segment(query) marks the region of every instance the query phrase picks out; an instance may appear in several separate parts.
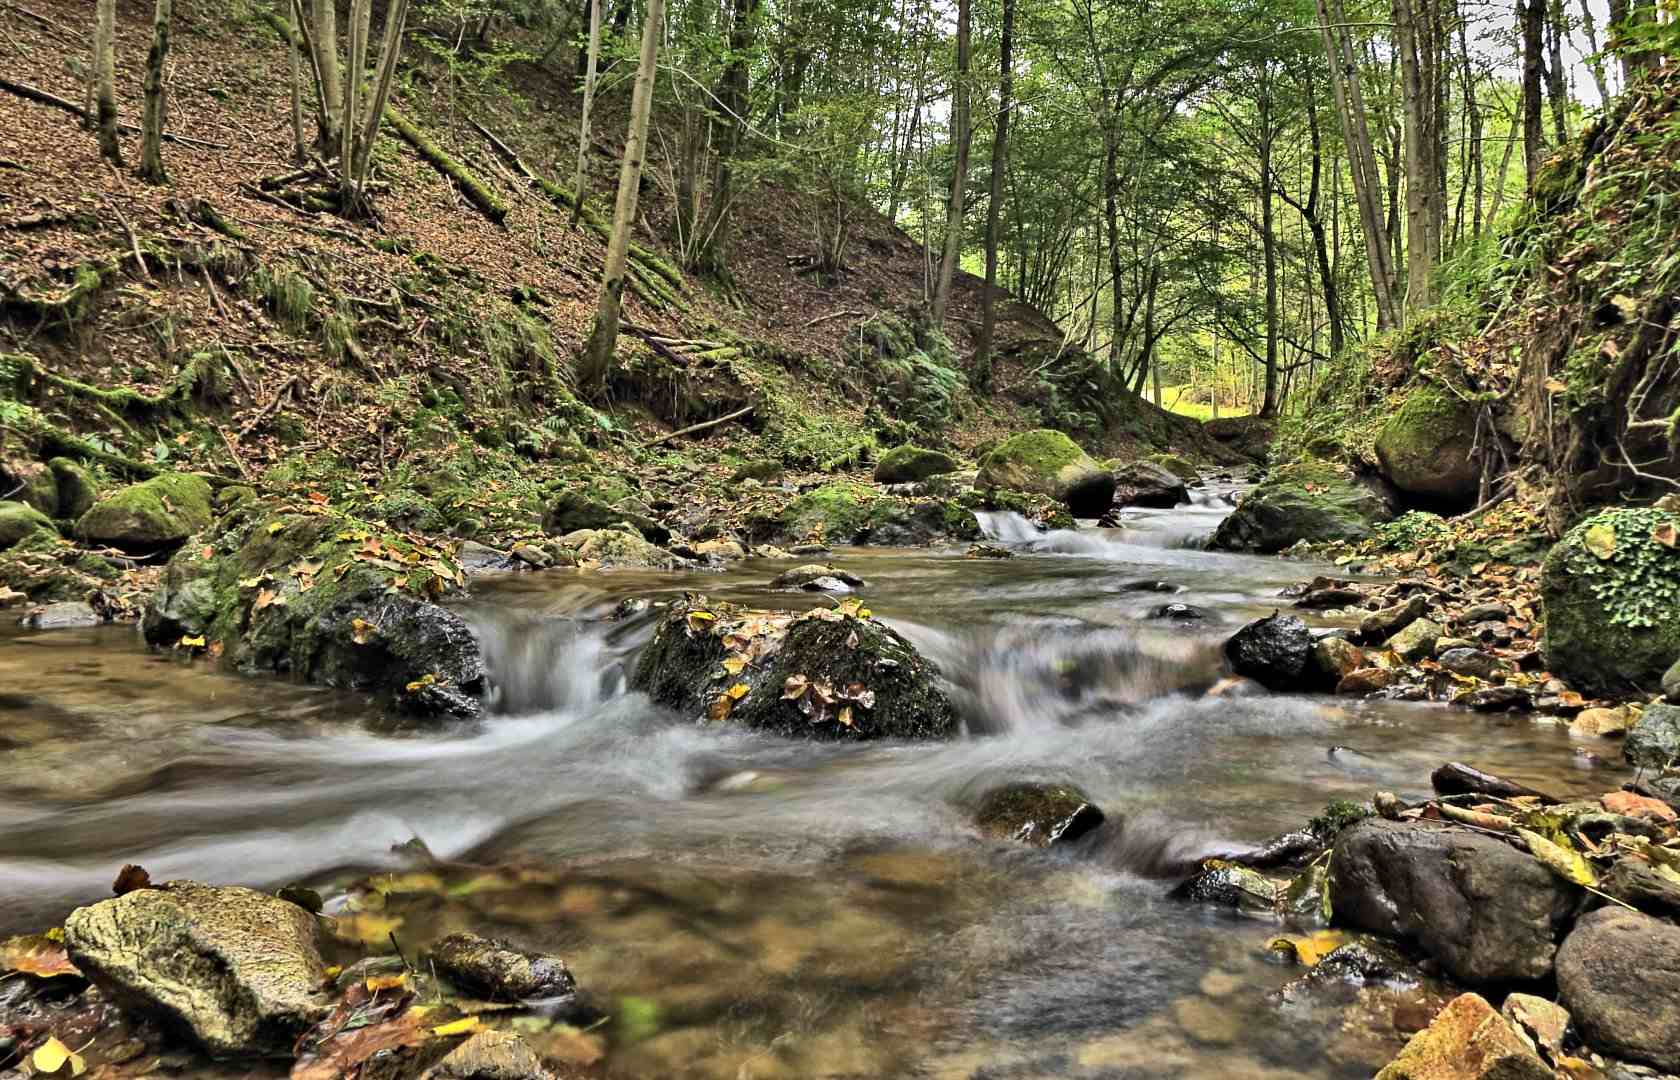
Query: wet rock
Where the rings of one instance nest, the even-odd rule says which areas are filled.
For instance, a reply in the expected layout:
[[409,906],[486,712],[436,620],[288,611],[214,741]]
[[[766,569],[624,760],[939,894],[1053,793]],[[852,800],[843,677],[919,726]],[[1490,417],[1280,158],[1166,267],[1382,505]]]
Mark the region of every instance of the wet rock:
[[1413,595],[1404,602],[1367,614],[1361,620],[1359,631],[1362,639],[1369,642],[1383,642],[1425,615],[1427,608],[1427,599],[1421,595]]
[[1250,868],[1222,861],[1214,861],[1174,889],[1170,895],[1174,898],[1208,905],[1231,908],[1254,914],[1276,912],[1285,886]]
[[1443,669],[1457,674],[1486,680],[1502,667],[1497,658],[1488,653],[1472,648],[1455,648],[1439,654],[1437,658]]
[[1038,848],[1077,840],[1103,824],[1106,815],[1078,788],[1056,784],[1022,782],[1010,784],[994,789],[983,796],[975,814],[976,824],[984,834],[995,839],[1015,840]]
[[463,932],[450,934],[433,945],[429,954],[439,973],[462,988],[487,1000],[514,1001],[567,996],[575,992],[575,981],[561,957],[523,950],[509,943]]
[[[904,638],[878,620],[858,615],[858,608],[819,609],[801,614],[747,610],[694,597],[670,607],[635,667],[630,684],[659,702],[689,714],[734,722],[796,738],[862,739],[946,737],[957,730],[956,711],[940,685],[937,669]],[[729,674],[725,659],[740,670]]]
[[520,543],[514,545],[510,552],[511,556],[523,564],[533,569],[545,569],[553,565],[554,560],[552,555],[540,547],[529,543]]
[[1560,997],[1589,1043],[1596,1049],[1673,1072],[1680,1072],[1680,927],[1645,914],[1607,906],[1583,917],[1558,950],[1556,969]]
[[1313,648],[1313,665],[1321,684],[1327,687],[1334,687],[1354,672],[1364,667],[1366,660],[1364,651],[1343,637],[1328,636],[1318,639]]
[[1680,706],[1660,704],[1647,707],[1639,719],[1628,731],[1623,748],[1623,756],[1631,766],[1647,768],[1662,768],[1680,757]]
[[1320,461],[1309,461],[1279,468],[1263,482],[1245,494],[1233,512],[1221,522],[1211,543],[1214,549],[1276,553],[1304,540],[1314,543],[1364,538],[1375,524],[1392,518],[1392,511],[1382,497],[1336,467]]
[[1437,639],[1434,651],[1437,658],[1444,656],[1447,652],[1457,649],[1468,649],[1475,650],[1478,644],[1475,640],[1460,637],[1444,636]]
[[31,612],[24,622],[33,629],[46,630],[81,628],[99,625],[105,621],[89,603],[76,601],[65,601],[47,605]]
[[1500,685],[1480,688],[1454,698],[1454,703],[1477,712],[1488,713],[1515,711],[1528,711],[1534,708],[1534,695],[1530,689],[1511,685]]
[[1553,1080],[1554,1073],[1508,1022],[1499,1015],[1484,998],[1469,992],[1451,1000],[1425,1029],[1415,1034],[1396,1058],[1376,1074],[1375,1080]]
[[[1543,646],[1549,669],[1587,697],[1621,696],[1630,691],[1654,692],[1680,652],[1680,603],[1651,601],[1650,597],[1680,595],[1680,557],[1651,537],[1661,527],[1680,528],[1680,513],[1644,508],[1604,510],[1575,525],[1551,550],[1542,566],[1541,591],[1545,628]],[[1642,617],[1629,626],[1627,604],[1643,603]],[[1611,552],[1602,559],[1593,549]],[[1608,550],[1603,542],[1612,537]]]
[[669,530],[643,513],[625,506],[615,506],[576,490],[566,490],[554,495],[544,513],[542,524],[544,532],[552,536],[566,537],[581,531],[607,530],[622,524],[629,524],[645,539],[654,544],[668,544],[671,535]]
[[1062,432],[1041,429],[1016,435],[1005,440],[981,459],[976,485],[982,489],[995,488],[1049,496],[1064,504],[1074,515],[1081,517],[1098,517],[1112,505],[1115,489],[1115,478]]
[[65,457],[57,457],[46,462],[55,481],[58,507],[56,516],[71,520],[78,519],[94,505],[99,493],[99,485],[91,470],[77,462]]
[[518,564],[506,553],[475,541],[469,540],[463,542],[457,552],[457,558],[463,570],[469,573],[486,573],[510,571],[516,568]]
[[874,480],[878,483],[889,484],[912,483],[925,480],[930,477],[955,471],[958,463],[949,454],[912,445],[906,444],[888,451],[882,455],[874,471]]
[[885,494],[873,485],[840,479],[802,493],[778,512],[752,514],[746,521],[747,534],[755,544],[784,543],[794,555],[827,553],[827,545],[873,544],[904,545],[924,543],[943,538],[975,539],[981,534],[972,508],[962,499],[915,501]]
[[0,550],[4,550],[38,533],[56,538],[58,534],[50,518],[32,506],[18,501],[0,501]]
[[76,523],[76,534],[89,542],[108,545],[133,554],[149,554],[175,547],[211,523],[211,487],[202,477],[178,473],[164,473],[142,483],[118,489],[94,505]]
[[1121,592],[1144,592],[1175,593],[1182,590],[1181,586],[1169,582],[1158,580],[1141,580],[1125,583],[1120,588]]
[[1444,795],[1475,794],[1507,799],[1532,798],[1544,805],[1557,805],[1561,800],[1549,794],[1459,762],[1448,762],[1436,768],[1431,774],[1431,786],[1436,793]]
[[1188,490],[1183,480],[1161,465],[1148,461],[1135,461],[1120,466],[1113,470],[1115,485],[1114,505],[1121,507],[1171,508],[1188,501]]
[[509,1032],[491,1029],[477,1032],[445,1056],[422,1075],[421,1080],[549,1080],[553,1076],[543,1065],[536,1053],[518,1036]]
[[1477,407],[1446,388],[1421,382],[1410,391],[1401,407],[1386,422],[1375,440],[1375,452],[1387,480],[1422,506],[1446,509],[1467,509],[1474,504],[1479,489],[1480,469],[1470,453],[1475,443]]
[[1332,866],[1336,923],[1413,940],[1454,977],[1470,985],[1543,978],[1550,972],[1558,934],[1578,900],[1581,890],[1560,880],[1534,858],[1497,839],[1467,830],[1428,823],[1367,819],[1346,830],[1338,840]]
[[590,562],[613,568],[634,569],[676,570],[686,566],[684,560],[670,552],[651,543],[635,532],[623,529],[609,528],[596,530],[586,530],[570,533],[561,538],[561,542],[574,553],[580,562]]
[[1461,625],[1472,625],[1487,621],[1506,621],[1513,613],[1511,607],[1503,602],[1490,602],[1473,605],[1465,610],[1457,621]]
[[1363,937],[1337,947],[1326,954],[1309,974],[1317,980],[1336,979],[1353,982],[1403,981],[1408,983],[1419,979],[1419,966],[1391,943],[1377,938]]
[[1604,737],[1625,735],[1629,725],[1630,718],[1628,709],[1619,706],[1611,708],[1602,707],[1585,709],[1574,717],[1570,725],[1570,734],[1583,737],[1599,736]]
[[773,579],[770,584],[771,589],[835,592],[846,592],[866,586],[866,582],[850,572],[833,567],[816,564],[806,564],[786,570]]
[[1617,860],[1601,878],[1599,886],[1603,892],[1647,914],[1672,919],[1680,919],[1680,885],[1656,871],[1652,864],[1634,857],[1624,857]]
[[1571,1019],[1566,1009],[1546,999],[1523,993],[1513,993],[1508,995],[1500,1010],[1503,1017],[1532,1040],[1548,1058],[1555,1061],[1562,1052]]
[[1298,608],[1314,610],[1323,610],[1348,607],[1360,604],[1365,600],[1365,595],[1357,589],[1333,586],[1309,590],[1296,600],[1294,606]]
[[693,544],[692,549],[698,557],[705,559],[713,559],[725,561],[737,561],[745,558],[747,554],[746,549],[739,542],[729,539],[714,539]]
[[1343,677],[1335,686],[1335,693],[1344,696],[1362,696],[1381,692],[1393,686],[1398,680],[1398,674],[1392,670],[1374,667],[1365,667],[1354,671]]
[[1254,679],[1273,691],[1305,689],[1303,677],[1309,669],[1315,644],[1309,629],[1297,616],[1275,614],[1245,626],[1225,643],[1225,653],[1237,674]]
[[1193,483],[1200,479],[1200,470],[1192,463],[1178,455],[1163,452],[1148,455],[1144,460],[1159,466],[1187,483]]
[[1515,638],[1514,630],[1505,622],[1500,620],[1490,620],[1478,623],[1470,627],[1470,633],[1473,640],[1486,644],[1502,646],[1509,645]]
[[1433,651],[1436,641],[1443,632],[1443,627],[1428,618],[1420,618],[1413,621],[1386,641],[1385,647],[1393,651],[1407,661],[1414,662],[1429,657]]
[[253,890],[181,881],[139,890],[73,911],[65,923],[66,945],[73,962],[101,989],[129,1007],[158,1017],[218,1056],[290,1055],[298,1036],[327,1013],[326,975],[315,944],[315,917],[296,905]]
[[1198,622],[1207,619],[1208,615],[1203,609],[1191,605],[1180,603],[1170,603],[1153,608],[1149,614],[1150,619],[1180,622]]
[[1674,664],[1667,669],[1661,681],[1661,689],[1667,701],[1676,704],[1680,704],[1680,660],[1676,660]]

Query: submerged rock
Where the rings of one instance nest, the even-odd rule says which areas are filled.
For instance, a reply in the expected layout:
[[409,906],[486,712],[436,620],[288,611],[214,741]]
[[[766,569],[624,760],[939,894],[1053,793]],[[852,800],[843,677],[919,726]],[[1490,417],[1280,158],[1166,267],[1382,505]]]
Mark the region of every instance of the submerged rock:
[[48,630],[82,628],[100,625],[105,621],[90,603],[77,601],[63,601],[47,605],[30,613],[24,621],[31,629]]
[[1313,543],[1360,539],[1368,535],[1374,525],[1392,518],[1392,510],[1382,497],[1365,485],[1329,463],[1311,460],[1275,469],[1266,480],[1245,494],[1233,512],[1220,523],[1211,546],[1224,550],[1276,553],[1304,540]]
[[1044,428],[1009,437],[981,459],[977,487],[1002,489],[1049,496],[1063,503],[1077,517],[1098,517],[1112,505],[1115,489],[1115,478],[1063,433]]
[[478,1032],[451,1051],[421,1076],[421,1080],[549,1080],[553,1076],[543,1065],[540,1058],[517,1034],[488,1028]]
[[1141,460],[1120,465],[1113,470],[1115,485],[1114,506],[1121,507],[1171,508],[1188,501],[1188,490],[1183,480],[1165,467],[1151,461]]
[[1332,896],[1336,923],[1413,940],[1455,978],[1472,985],[1544,978],[1551,972],[1557,937],[1579,901],[1580,888],[1561,881],[1538,861],[1501,840],[1465,829],[1427,823],[1367,819],[1345,830],[1338,838],[1332,864]]
[[1483,997],[1469,992],[1450,1001],[1425,1029],[1413,1036],[1399,1056],[1377,1073],[1374,1080],[1553,1080],[1554,1073],[1514,1029]]
[[1466,509],[1473,505],[1479,489],[1480,467],[1470,454],[1476,442],[1477,406],[1441,386],[1422,384],[1414,388],[1378,434],[1374,449],[1386,477],[1395,487],[1423,505],[1448,509]]
[[850,572],[832,567],[816,564],[806,564],[784,571],[770,582],[771,589],[794,591],[844,592],[865,587],[865,581]]
[[429,953],[439,972],[461,987],[489,1000],[510,1001],[567,996],[575,992],[575,981],[561,957],[523,950],[506,942],[463,932],[448,935],[433,945]]
[[1680,1072],[1680,927],[1645,914],[1607,906],[1583,917],[1558,950],[1556,969],[1560,996],[1588,1041],[1597,1049],[1673,1072]]
[[1173,890],[1171,897],[1197,903],[1233,908],[1250,914],[1275,913],[1282,898],[1285,886],[1248,867],[1215,860]]
[[1013,840],[1039,847],[1075,841],[1103,824],[1106,815],[1077,788],[1055,784],[1020,782],[993,789],[983,797],[975,814],[975,820],[981,831],[991,838]]
[[116,490],[92,506],[76,523],[77,535],[90,542],[109,545],[134,554],[149,554],[179,545],[192,535],[209,526],[212,520],[210,485],[201,477],[178,473],[165,473],[144,482]]
[[1273,691],[1307,689],[1304,678],[1312,661],[1315,644],[1311,632],[1302,620],[1292,615],[1275,614],[1246,625],[1225,643],[1224,651],[1236,674],[1254,679]]
[[958,466],[956,460],[946,453],[906,444],[887,451],[878,462],[873,474],[875,482],[886,484],[911,483],[922,481],[934,476],[954,472]]
[[327,1014],[326,974],[315,944],[315,917],[294,904],[250,889],[180,881],[138,890],[73,911],[65,923],[65,944],[74,963],[99,987],[124,1005],[160,1017],[217,1056],[290,1055],[299,1035]]
[[726,720],[796,738],[938,738],[956,733],[956,711],[940,685],[937,669],[901,636],[849,600],[836,609],[820,608],[803,614],[740,609],[696,596],[673,606],[661,620],[653,639],[638,659],[630,684],[662,704],[718,722]]

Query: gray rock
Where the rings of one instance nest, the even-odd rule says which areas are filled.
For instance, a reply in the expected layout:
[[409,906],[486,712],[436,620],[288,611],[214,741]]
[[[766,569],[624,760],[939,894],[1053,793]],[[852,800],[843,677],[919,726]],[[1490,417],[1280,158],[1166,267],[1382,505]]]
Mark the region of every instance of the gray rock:
[[949,473],[956,469],[958,463],[951,456],[942,452],[907,444],[888,451],[880,458],[873,475],[876,482],[884,484],[912,483],[925,480],[933,476]]
[[1513,711],[1528,711],[1534,708],[1534,696],[1531,690],[1517,686],[1501,685],[1480,688],[1455,699],[1455,703],[1474,711],[1487,713]]
[[771,581],[770,588],[778,590],[789,590],[847,592],[853,589],[865,587],[866,582],[854,574],[834,567],[815,564],[806,564],[784,571]]
[[1196,622],[1205,620],[1208,616],[1206,611],[1196,606],[1182,603],[1170,603],[1153,608],[1148,616],[1152,619],[1179,622]]
[[15,501],[0,501],[0,551],[40,532],[56,537],[57,533],[52,521],[38,509],[26,503]]
[[633,508],[611,505],[577,491],[567,490],[556,495],[543,516],[543,530],[551,536],[563,536],[583,530],[605,530],[621,524],[629,524],[652,544],[664,544],[670,541],[670,530]]
[[1461,625],[1472,625],[1490,620],[1503,621],[1511,617],[1512,611],[1509,605],[1502,602],[1488,602],[1474,605],[1466,609],[1457,621]]
[[29,627],[42,630],[82,628],[100,625],[104,621],[89,603],[75,601],[66,601],[47,605],[33,612],[24,620]]
[[1442,668],[1453,673],[1484,679],[1490,678],[1500,665],[1496,657],[1480,650],[1469,648],[1454,648],[1440,654],[1438,658]]
[[1447,1004],[1426,1028],[1413,1036],[1399,1055],[1375,1075],[1375,1080],[1553,1080],[1555,1074],[1517,1032],[1479,994],[1463,994]]
[[1230,908],[1253,913],[1275,913],[1284,894],[1285,884],[1271,879],[1250,868],[1228,864],[1200,871],[1172,891],[1172,897],[1192,902]]
[[1386,646],[1408,661],[1414,662],[1432,655],[1436,641],[1444,631],[1440,625],[1429,619],[1419,617],[1387,640]]
[[1662,679],[1661,686],[1664,696],[1669,703],[1680,704],[1680,660],[1677,661],[1667,670]]
[[423,1074],[421,1080],[548,1080],[553,1075],[544,1068],[538,1056],[520,1037],[509,1032],[491,1029],[480,1031],[466,1040]]
[[1619,859],[1601,879],[1600,888],[1606,893],[1648,914],[1680,920],[1680,885],[1661,875],[1647,861],[1629,856]]
[[1184,481],[1172,472],[1157,463],[1140,460],[1119,466],[1113,472],[1115,484],[1115,506],[1120,507],[1136,506],[1152,508],[1171,508],[1188,501],[1188,490]]
[[1466,829],[1425,823],[1368,819],[1347,829],[1339,838],[1332,862],[1334,911],[1337,923],[1414,940],[1455,978],[1472,985],[1543,978],[1550,973],[1558,935],[1581,895],[1579,888],[1561,881],[1531,856],[1502,841]]
[[516,568],[516,562],[506,553],[473,540],[467,540],[462,543],[457,553],[457,558],[463,570],[468,573],[488,573],[508,571]]
[[509,943],[463,932],[448,935],[433,945],[430,955],[439,972],[461,987],[490,1000],[511,1001],[569,996],[575,992],[575,981],[561,957],[522,950]]
[[993,838],[1013,840],[1038,847],[1045,847],[1077,840],[1103,824],[1106,815],[1079,789],[1059,784],[1019,782],[993,789],[983,797],[975,814],[975,820],[982,832]]
[[1680,928],[1645,914],[1607,906],[1582,918],[1558,951],[1556,967],[1560,997],[1589,1043],[1598,1050],[1680,1073]]
[[1420,594],[1415,594],[1406,601],[1368,614],[1362,618],[1359,629],[1362,639],[1369,642],[1383,642],[1425,615],[1428,601]]
[[1293,615],[1275,615],[1247,624],[1225,643],[1225,653],[1237,674],[1254,679],[1274,691],[1308,689],[1302,677],[1308,672],[1315,644],[1311,633],[1302,620]]
[[102,990],[127,1006],[162,1018],[217,1056],[290,1055],[298,1036],[329,1012],[324,967],[315,945],[315,917],[294,904],[254,890],[181,881],[141,889],[73,911],[65,923],[66,944],[72,961]]
[[1623,747],[1624,759],[1633,766],[1648,768],[1661,768],[1680,756],[1680,706],[1660,704],[1647,707],[1640,719],[1629,729]]

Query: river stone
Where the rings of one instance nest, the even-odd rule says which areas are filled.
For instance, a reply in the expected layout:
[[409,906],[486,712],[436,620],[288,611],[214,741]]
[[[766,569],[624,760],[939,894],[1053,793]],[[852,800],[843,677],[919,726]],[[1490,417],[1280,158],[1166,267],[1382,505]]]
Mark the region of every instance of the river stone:
[[1360,636],[1368,642],[1383,642],[1426,614],[1428,601],[1420,594],[1415,594],[1404,602],[1369,613],[1360,620]]
[[1391,519],[1393,511],[1379,494],[1339,469],[1322,461],[1309,460],[1276,469],[1266,480],[1246,493],[1217,529],[1210,545],[1215,549],[1269,554],[1284,550],[1303,540],[1312,543],[1359,540],[1369,535],[1374,524]]
[[1578,736],[1621,736],[1626,734],[1629,724],[1629,710],[1623,706],[1616,707],[1601,707],[1585,709],[1576,715],[1570,725],[1570,734]]
[[1217,862],[1201,870],[1175,888],[1170,895],[1174,898],[1202,904],[1231,908],[1251,913],[1275,913],[1285,890],[1285,883],[1276,881],[1250,868],[1227,862]]
[[1343,679],[1364,666],[1366,659],[1364,651],[1344,638],[1333,636],[1318,639],[1313,648],[1313,664],[1322,684],[1328,687],[1335,687]]
[[1187,483],[1194,483],[1200,479],[1200,470],[1193,464],[1184,458],[1171,453],[1161,452],[1148,455],[1144,460],[1161,467]]
[[1415,387],[1382,427],[1373,447],[1387,479],[1416,503],[1429,509],[1468,509],[1479,493],[1480,471],[1471,454],[1476,434],[1476,406],[1445,388],[1432,384],[1421,384]]
[[627,529],[607,528],[574,532],[561,537],[561,543],[575,554],[580,561],[597,562],[604,566],[625,569],[677,570],[683,567],[684,561],[677,556],[649,542],[640,535]]
[[50,604],[32,612],[25,621],[30,628],[40,630],[83,628],[100,625],[104,621],[90,604],[80,601],[64,601]]
[[217,1056],[290,1055],[299,1035],[328,1013],[325,970],[315,945],[315,917],[295,904],[243,887],[211,887],[190,880],[135,891],[73,911],[64,925],[66,945],[73,962],[102,990],[129,1007],[159,1016]]
[[1077,517],[1100,517],[1112,505],[1115,489],[1115,478],[1063,433],[1045,428],[1011,436],[984,456],[980,463],[976,486],[986,490],[996,488],[1050,496],[1061,502]]
[[567,996],[575,992],[575,981],[561,957],[522,950],[504,941],[490,939],[471,933],[461,932],[448,935],[433,945],[430,955],[439,972],[461,987],[488,1000],[509,1001]]
[[1437,659],[1443,669],[1456,674],[1473,677],[1485,680],[1491,677],[1501,666],[1497,658],[1481,650],[1473,648],[1455,648],[1439,653]]
[[555,495],[544,513],[542,525],[544,531],[551,536],[562,536],[586,530],[606,530],[621,524],[629,524],[651,543],[664,544],[670,540],[670,531],[649,517],[632,509],[613,506],[576,490],[565,490]]
[[472,540],[466,540],[460,546],[455,556],[466,573],[489,573],[510,571],[516,568],[517,564],[507,553]]
[[32,507],[48,518],[61,516],[59,495],[55,479],[48,466],[28,459],[0,459],[0,493]]
[[1014,840],[1040,848],[1077,840],[1103,824],[1106,816],[1081,790],[1067,785],[1021,782],[993,789],[983,797],[975,814],[976,824],[984,834],[995,839]]
[[1225,643],[1224,651],[1236,674],[1252,678],[1273,691],[1306,689],[1303,680],[1313,656],[1315,644],[1311,633],[1303,621],[1296,616],[1275,614],[1269,617],[1247,624]]
[[1424,1029],[1413,1036],[1399,1055],[1376,1074],[1375,1080],[1553,1080],[1554,1073],[1516,1031],[1483,997],[1469,992],[1450,1001]]
[[1554,1061],[1561,1054],[1571,1021],[1568,1011],[1555,1003],[1533,995],[1519,992],[1508,995],[1501,1007],[1501,1015],[1523,1032]]
[[942,452],[907,444],[887,451],[878,462],[873,475],[875,482],[886,484],[911,483],[922,481],[937,475],[953,472],[957,467],[957,462],[949,455]]
[[1658,704],[1648,706],[1637,722],[1628,730],[1623,748],[1624,759],[1635,767],[1662,769],[1670,762],[1680,758],[1680,706]]
[[478,1031],[422,1074],[420,1080],[551,1080],[552,1074],[543,1065],[539,1057],[517,1034],[493,1029]]
[[7,549],[40,531],[56,538],[57,532],[50,518],[31,505],[16,501],[0,501],[0,550]]
[[1340,834],[1332,861],[1334,910],[1337,923],[1414,940],[1455,978],[1470,985],[1545,978],[1550,972],[1558,934],[1578,900],[1581,890],[1560,880],[1531,856],[1502,841],[1465,829],[1427,823],[1366,819]]
[[1161,465],[1147,460],[1140,460],[1118,466],[1113,472],[1116,487],[1115,506],[1126,507],[1133,506],[1168,509],[1189,501],[1188,490],[1183,480]]
[[55,481],[58,507],[57,516],[71,520],[78,519],[93,506],[98,496],[99,486],[91,470],[77,462],[65,457],[55,457],[47,462]]
[[1661,688],[1664,696],[1669,703],[1680,704],[1680,660],[1676,660],[1674,664],[1668,668],[1661,680]]
[[1337,695],[1350,696],[1361,696],[1380,692],[1387,689],[1396,683],[1399,678],[1397,673],[1389,669],[1373,667],[1365,667],[1356,670],[1343,677],[1336,685],[1334,691]]
[[1628,855],[1617,860],[1606,874],[1602,874],[1599,886],[1604,892],[1648,914],[1671,919],[1680,919],[1680,884],[1658,873],[1649,862]]
[[1414,662],[1429,657],[1433,652],[1435,643],[1445,630],[1437,623],[1427,618],[1419,618],[1409,624],[1386,641],[1385,646],[1409,662]]
[[[647,692],[654,701],[694,716],[727,721],[793,738],[849,739],[949,737],[957,731],[958,717],[940,682],[937,668],[917,652],[912,644],[885,624],[851,610],[822,608],[803,613],[742,609],[692,596],[668,609],[632,671],[631,688]],[[723,663],[753,659],[732,674]],[[748,643],[746,652],[731,650],[730,644]]]
[[179,473],[164,473],[144,482],[115,490],[92,507],[76,522],[77,535],[90,542],[109,545],[133,554],[148,554],[174,547],[211,523],[211,487],[202,477]]
[[702,558],[708,558],[726,561],[737,561],[745,558],[747,554],[746,550],[740,542],[730,539],[712,539],[691,545],[696,555]]
[[1639,912],[1606,906],[1583,917],[1558,950],[1556,969],[1560,997],[1589,1043],[1599,1050],[1674,1072],[1680,1072],[1680,927]]
[[[794,590],[843,592],[865,587],[865,581],[852,573],[834,567],[817,564],[805,564],[782,572],[770,582],[770,587],[775,590],[796,591]],[[830,582],[840,587],[833,589]]]
[[783,464],[776,459],[763,458],[746,461],[731,474],[730,481],[736,484],[748,479],[764,482],[769,482],[779,479],[785,471]]

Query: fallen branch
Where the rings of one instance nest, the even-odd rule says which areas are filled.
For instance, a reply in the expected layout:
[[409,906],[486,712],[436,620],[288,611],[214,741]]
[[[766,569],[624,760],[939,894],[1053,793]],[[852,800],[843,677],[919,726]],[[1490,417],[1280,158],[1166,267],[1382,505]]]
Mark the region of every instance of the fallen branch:
[[1435,803],[1435,807],[1442,816],[1461,824],[1500,833],[1514,833],[1516,827],[1510,819],[1503,817],[1457,807],[1447,803]]
[[252,478],[249,468],[240,455],[232,438],[224,427],[218,424],[214,426],[223,439],[233,460],[238,468],[242,477],[249,482]]
[[[33,102],[62,110],[90,124],[95,122],[93,117],[79,105],[40,89],[0,77],[0,89]],[[161,139],[169,142],[212,150],[229,150],[229,145],[164,132]],[[118,124],[119,131],[128,135],[139,135],[140,129],[132,124]]]
[[508,213],[508,206],[469,171],[430,140],[405,116],[394,106],[387,106],[385,116],[399,135],[413,147],[427,162],[453,182],[466,198],[494,223],[503,224]]
[[249,421],[241,428],[240,437],[244,438],[262,425],[278,411],[284,399],[293,388],[298,381],[298,376],[294,375],[283,382],[270,401]]
[[755,406],[749,405],[737,411],[715,419],[686,427],[652,440],[645,444],[645,448],[650,448],[679,437],[693,434],[710,429],[745,416],[753,412]]
[[837,311],[814,319],[805,324],[806,330],[822,323],[835,319],[845,317],[863,317],[868,313],[861,311]]

